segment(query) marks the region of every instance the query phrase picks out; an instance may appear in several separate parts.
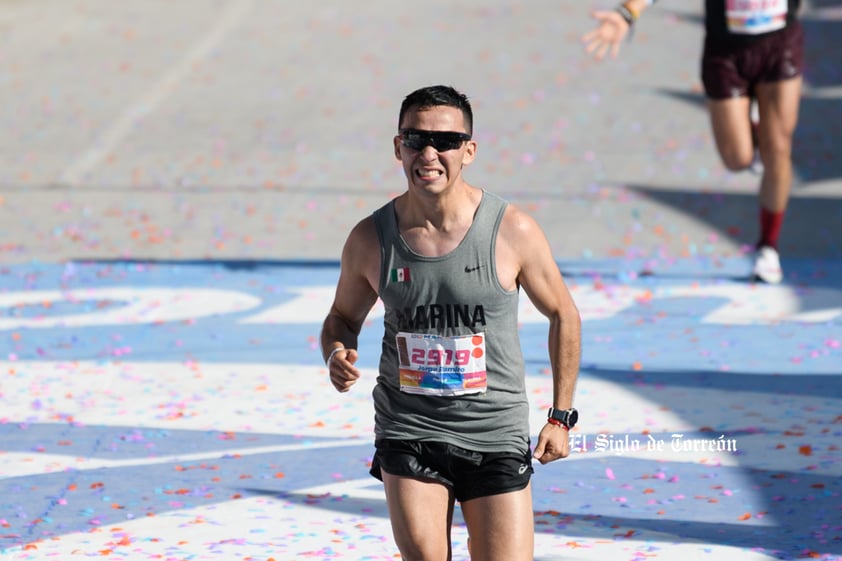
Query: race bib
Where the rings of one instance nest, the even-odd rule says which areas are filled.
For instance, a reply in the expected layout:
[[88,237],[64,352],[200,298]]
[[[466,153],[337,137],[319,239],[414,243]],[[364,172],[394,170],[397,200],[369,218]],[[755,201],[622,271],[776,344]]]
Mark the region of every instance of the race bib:
[[787,5],[787,0],[726,0],[726,18],[728,30],[732,33],[753,35],[777,30],[786,27]]
[[401,391],[416,394],[439,396],[452,396],[481,393],[487,390],[485,337],[484,333],[461,336],[448,337],[433,335],[400,332],[396,336],[399,365],[400,387]]

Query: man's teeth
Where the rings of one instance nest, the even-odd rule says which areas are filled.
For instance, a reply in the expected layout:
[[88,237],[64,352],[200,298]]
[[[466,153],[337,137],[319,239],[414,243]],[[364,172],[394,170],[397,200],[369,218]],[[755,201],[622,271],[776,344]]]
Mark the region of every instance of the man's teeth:
[[427,178],[432,177],[437,177],[441,175],[443,173],[439,170],[419,170],[418,172],[419,176]]

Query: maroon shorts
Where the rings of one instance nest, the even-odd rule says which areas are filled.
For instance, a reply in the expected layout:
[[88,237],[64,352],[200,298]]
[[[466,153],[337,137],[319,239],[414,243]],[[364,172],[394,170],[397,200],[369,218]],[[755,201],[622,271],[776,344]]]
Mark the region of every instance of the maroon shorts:
[[711,99],[726,99],[736,97],[753,96],[756,84],[760,83],[781,81],[797,77],[802,73],[804,39],[802,25],[796,20],[784,29],[756,39],[737,43],[719,41],[709,38],[705,39],[702,61],[702,79],[707,97]]

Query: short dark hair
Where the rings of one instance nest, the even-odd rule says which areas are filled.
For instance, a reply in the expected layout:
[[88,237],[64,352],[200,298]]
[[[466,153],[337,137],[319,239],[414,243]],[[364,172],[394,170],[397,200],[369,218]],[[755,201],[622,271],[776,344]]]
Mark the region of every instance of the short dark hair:
[[473,115],[470,101],[466,95],[449,86],[435,85],[418,89],[406,96],[402,103],[399,114],[398,127],[402,125],[405,115],[411,110],[422,110],[440,106],[445,106],[457,108],[462,112],[466,132],[472,135],[473,121]]

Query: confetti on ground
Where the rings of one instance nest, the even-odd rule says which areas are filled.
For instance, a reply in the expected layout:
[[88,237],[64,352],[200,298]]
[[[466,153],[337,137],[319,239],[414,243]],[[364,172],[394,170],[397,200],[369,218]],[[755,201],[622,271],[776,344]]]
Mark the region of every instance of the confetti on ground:
[[[0,373],[0,440],[0,541],[12,560],[50,559],[70,550],[106,558],[266,558],[391,558],[395,555],[381,484],[368,475],[372,451],[371,393],[379,343],[377,321],[369,322],[360,340],[361,364],[367,373],[354,392],[338,397],[329,384],[315,341],[338,272],[335,267],[297,265],[231,270],[224,266],[75,264],[71,281],[64,266],[7,266],[0,275],[2,331]],[[585,318],[584,360],[576,402],[588,420],[571,433],[571,458],[535,469],[536,558],[566,551],[578,559],[665,557],[706,554],[709,558],[795,559],[815,553],[828,559],[840,550],[840,390],[834,368],[840,357],[838,347],[812,362],[813,373],[795,370],[766,373],[771,361],[813,341],[826,342],[838,322],[792,325],[778,321],[710,324],[699,321],[692,297],[680,304],[669,299],[682,279],[653,277],[620,284],[605,277],[601,291],[634,293],[644,287],[652,298],[611,312],[579,289],[593,284],[586,278],[570,278]],[[552,393],[545,348],[545,325],[524,311],[521,336],[530,369],[526,377],[534,427],[540,427]],[[725,335],[736,347],[775,347],[765,357],[731,354],[731,373],[698,363],[689,370],[676,342],[691,334],[693,348],[717,348]],[[174,286],[193,292],[210,277],[217,292],[214,307],[185,305],[180,292],[149,292],[146,287]],[[661,310],[666,318],[646,334],[625,328]],[[457,510],[454,558],[465,559],[466,530]],[[653,350],[645,370],[629,368],[642,343]],[[64,282],[63,292],[51,294],[48,308],[32,294]],[[160,297],[173,301],[161,317]],[[115,357],[114,344],[134,352]],[[26,279],[37,270],[37,286]],[[120,294],[106,292],[119,282]]]

